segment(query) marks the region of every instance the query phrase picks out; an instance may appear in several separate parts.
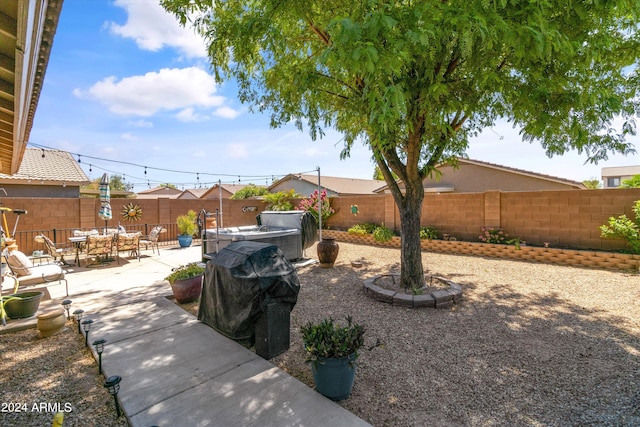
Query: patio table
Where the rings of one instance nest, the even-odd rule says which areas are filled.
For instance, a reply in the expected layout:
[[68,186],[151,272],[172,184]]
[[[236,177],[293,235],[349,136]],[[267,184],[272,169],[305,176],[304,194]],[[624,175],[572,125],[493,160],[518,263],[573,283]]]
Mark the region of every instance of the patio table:
[[73,236],[68,238],[69,241],[72,242],[75,248],[75,263],[78,267],[80,264],[79,254],[82,246],[82,243],[85,243],[87,238],[86,236]]

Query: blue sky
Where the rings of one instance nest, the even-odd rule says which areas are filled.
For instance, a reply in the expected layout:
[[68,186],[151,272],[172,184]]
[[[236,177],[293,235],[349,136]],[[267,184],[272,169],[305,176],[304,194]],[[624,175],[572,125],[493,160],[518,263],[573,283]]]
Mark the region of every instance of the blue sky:
[[[341,161],[339,155],[343,145],[339,134],[329,130],[322,140],[312,141],[308,134],[291,127],[270,129],[268,114],[253,114],[239,102],[234,82],[216,83],[210,73],[204,45],[192,31],[183,28],[153,0],[65,0],[30,138],[30,143],[80,154],[84,170],[92,180],[105,172],[121,174],[138,191],[166,182],[186,188],[209,186],[219,181],[265,184],[288,173],[309,172],[320,166],[322,175],[370,179],[374,168],[369,151],[361,145],[353,148],[351,158]],[[550,160],[539,145],[522,142],[517,130],[506,123],[499,123],[470,142],[468,154],[470,158],[580,181],[600,176],[601,167],[640,164],[640,156],[611,156],[609,161],[595,165],[585,164],[586,157],[571,153]],[[144,167],[106,161],[101,159],[133,163]],[[632,139],[640,152],[640,137]],[[173,173],[156,169],[183,171],[190,173]]]

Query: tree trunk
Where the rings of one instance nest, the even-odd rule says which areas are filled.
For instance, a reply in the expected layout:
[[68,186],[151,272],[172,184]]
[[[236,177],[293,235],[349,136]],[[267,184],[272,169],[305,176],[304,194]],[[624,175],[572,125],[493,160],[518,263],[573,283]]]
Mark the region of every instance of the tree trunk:
[[415,288],[421,288],[424,284],[424,275],[421,256],[420,235],[421,209],[424,196],[424,188],[420,179],[418,183],[405,183],[406,187],[405,195],[401,201],[395,200],[399,209],[401,221],[401,286],[408,289]]

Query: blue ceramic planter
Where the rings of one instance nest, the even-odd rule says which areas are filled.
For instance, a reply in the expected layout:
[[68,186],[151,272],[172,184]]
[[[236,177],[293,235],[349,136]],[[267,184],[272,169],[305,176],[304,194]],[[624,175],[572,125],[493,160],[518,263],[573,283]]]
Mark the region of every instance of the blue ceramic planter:
[[311,366],[317,391],[332,400],[337,401],[344,400],[350,396],[354,382],[356,370],[355,353],[349,356],[340,358],[320,358],[316,361],[312,362]]
[[192,236],[188,235],[179,235],[177,237],[180,247],[189,247],[192,243]]

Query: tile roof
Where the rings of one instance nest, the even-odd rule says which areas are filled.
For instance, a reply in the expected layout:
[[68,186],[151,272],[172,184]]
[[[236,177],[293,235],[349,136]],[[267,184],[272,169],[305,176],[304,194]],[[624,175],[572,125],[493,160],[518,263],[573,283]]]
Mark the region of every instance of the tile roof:
[[[385,181],[349,178],[326,176],[320,176],[320,183],[321,187],[341,195],[356,194],[374,194],[375,190],[386,184]],[[274,187],[284,181],[292,179],[300,179],[313,184],[317,185],[318,181],[318,176],[314,174],[290,174],[273,183],[269,188]]]
[[[576,187],[576,189],[585,189],[586,187],[580,182],[558,177],[529,171],[506,166],[483,161],[475,160],[467,158],[458,158],[457,161],[459,165],[464,163],[487,167],[513,173],[556,182]],[[387,189],[388,185],[385,184],[376,190],[376,193]],[[451,163],[441,163],[436,167],[446,166]]]
[[66,151],[35,148],[26,148],[22,162],[17,173],[13,175],[0,174],[0,182],[7,183],[32,183],[32,181],[38,181],[45,184],[59,184],[66,183],[76,185],[88,185],[90,181],[82,169],[72,155]]

